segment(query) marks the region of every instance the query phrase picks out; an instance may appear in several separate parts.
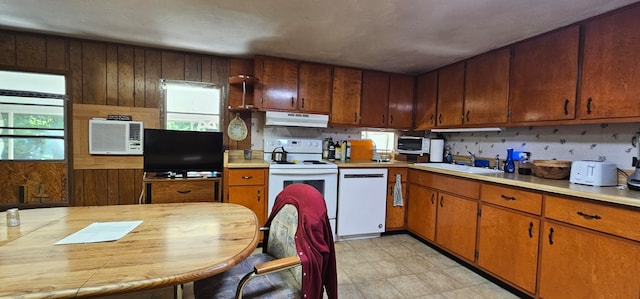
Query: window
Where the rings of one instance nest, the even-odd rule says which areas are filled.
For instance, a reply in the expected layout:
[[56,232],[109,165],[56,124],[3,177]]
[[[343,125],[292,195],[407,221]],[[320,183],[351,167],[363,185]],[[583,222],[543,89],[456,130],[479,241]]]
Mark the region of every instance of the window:
[[163,89],[165,109],[164,110],[164,123],[166,129],[175,130],[202,131],[214,131],[219,132],[221,125],[221,113],[220,115],[223,94],[221,86],[210,83],[206,83],[162,80],[161,85]]
[[65,154],[65,77],[61,75],[32,73],[9,71],[0,71],[0,160],[65,160]]
[[395,146],[395,132],[377,131],[367,131],[365,130],[361,132],[361,139],[370,139],[374,141],[375,146],[376,150],[390,151],[394,150]]

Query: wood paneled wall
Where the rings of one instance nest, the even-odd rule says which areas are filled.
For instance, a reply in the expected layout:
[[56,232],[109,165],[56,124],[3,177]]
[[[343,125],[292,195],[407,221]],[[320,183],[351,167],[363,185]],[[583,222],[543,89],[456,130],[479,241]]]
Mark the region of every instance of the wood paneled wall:
[[[159,87],[160,79],[181,80],[227,84],[228,78],[228,59],[214,56],[119,44],[21,32],[0,30],[0,69],[5,69],[62,73],[67,74],[68,92],[70,101],[69,114],[73,104],[84,104],[135,107],[158,108],[161,95]],[[137,203],[142,190],[142,169],[75,169],[70,158],[68,179],[70,205],[100,205]],[[70,140],[67,150],[71,151],[73,140],[72,124],[68,124]]]

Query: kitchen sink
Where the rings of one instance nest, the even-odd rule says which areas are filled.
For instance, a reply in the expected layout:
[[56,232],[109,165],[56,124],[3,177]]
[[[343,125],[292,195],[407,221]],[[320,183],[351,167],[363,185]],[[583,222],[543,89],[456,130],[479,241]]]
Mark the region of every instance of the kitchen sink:
[[462,165],[442,163],[415,163],[414,165],[418,166],[422,166],[435,168],[461,172],[477,174],[484,174],[501,173],[504,171],[494,169],[486,168],[474,167],[466,165]]

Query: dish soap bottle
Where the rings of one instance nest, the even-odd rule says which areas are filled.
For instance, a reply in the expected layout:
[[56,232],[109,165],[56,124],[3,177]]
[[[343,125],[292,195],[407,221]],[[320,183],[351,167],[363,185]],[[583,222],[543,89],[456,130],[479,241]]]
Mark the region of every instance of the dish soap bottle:
[[513,158],[513,148],[507,148],[507,157],[505,161],[504,170],[505,173],[514,173],[515,169],[515,164]]

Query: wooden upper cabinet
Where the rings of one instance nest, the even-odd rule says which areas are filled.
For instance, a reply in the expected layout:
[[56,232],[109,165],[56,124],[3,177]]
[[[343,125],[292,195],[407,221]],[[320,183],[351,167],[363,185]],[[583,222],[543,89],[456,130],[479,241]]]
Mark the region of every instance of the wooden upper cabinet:
[[298,74],[298,63],[295,61],[272,57],[256,56],[255,63],[256,76],[260,81],[259,93],[255,91],[255,97],[261,97],[253,103],[256,104],[261,108],[267,110],[276,110],[293,111],[297,110]]
[[389,128],[404,129],[411,129],[413,124],[413,113],[414,91],[415,80],[413,76],[398,74],[390,74],[389,91],[389,105],[388,109],[389,113],[389,117],[387,123]]
[[358,125],[360,121],[360,110],[362,82],[362,71],[358,69],[339,67],[334,67],[333,88],[332,96],[331,113],[330,115],[332,124],[351,125]]
[[500,50],[472,58],[466,62],[465,83],[464,116],[464,124],[469,125],[492,124],[503,124],[507,122],[508,104],[508,91],[510,59],[510,48],[505,48]]
[[528,40],[514,46],[511,71],[510,94],[509,102],[511,114],[510,122],[514,123],[521,122],[527,122],[561,120],[570,120],[575,118],[576,89],[577,85],[579,37],[579,26],[575,25],[565,29]]
[[427,130],[436,126],[436,108],[438,81],[438,72],[430,72],[417,77],[415,101],[415,130]]
[[330,65],[307,63],[300,63],[299,68],[298,104],[298,110],[303,112],[329,114],[330,110],[331,96],[331,85],[332,81]]
[[580,119],[593,119],[631,117],[640,117],[640,106],[638,102],[640,95],[640,73],[637,68],[640,60],[640,33],[638,29],[640,25],[640,5],[610,15],[587,22],[584,26],[584,51],[579,110],[578,114]]
[[437,107],[437,127],[457,126],[462,125],[462,116],[464,96],[464,86],[465,66],[465,62],[459,62],[445,67],[439,70]]
[[361,115],[360,126],[386,128],[387,126],[389,103],[389,74],[384,72],[366,70],[362,72],[362,98],[360,110]]

